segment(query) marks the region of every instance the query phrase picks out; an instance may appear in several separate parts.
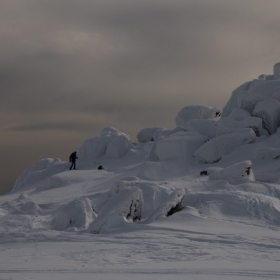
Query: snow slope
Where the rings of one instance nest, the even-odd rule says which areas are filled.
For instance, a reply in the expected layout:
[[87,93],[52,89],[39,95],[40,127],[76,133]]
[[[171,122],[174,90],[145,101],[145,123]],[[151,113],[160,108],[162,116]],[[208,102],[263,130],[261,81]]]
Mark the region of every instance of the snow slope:
[[[137,135],[139,143],[132,143],[129,136],[112,127],[104,128],[99,136],[86,140],[78,151],[77,170],[68,170],[70,164],[59,159],[43,159],[24,171],[17,181],[12,192],[0,198],[0,279],[172,279],[280,279],[280,147],[280,132],[278,120],[278,100],[273,101],[278,95],[276,91],[280,87],[279,70],[276,64],[274,77],[262,75],[259,79],[245,84],[234,91],[221,116],[216,107],[194,106],[184,107],[175,118],[174,129],[170,130],[160,127],[143,128]],[[97,170],[101,164],[104,170]]]

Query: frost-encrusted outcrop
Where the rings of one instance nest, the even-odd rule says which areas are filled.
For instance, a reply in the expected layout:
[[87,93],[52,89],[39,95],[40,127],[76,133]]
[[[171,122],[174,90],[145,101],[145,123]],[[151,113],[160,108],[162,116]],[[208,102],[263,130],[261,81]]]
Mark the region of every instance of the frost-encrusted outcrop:
[[105,157],[116,159],[123,157],[133,146],[131,140],[128,135],[119,131],[114,128],[110,127],[105,127],[102,131],[99,137],[90,138],[86,140],[78,150],[78,154],[79,160],[84,160],[96,158],[107,155]]
[[276,100],[271,98],[267,98],[267,99],[257,103],[255,108],[252,114],[257,117],[261,118],[263,120],[263,124],[264,128],[268,131],[269,134],[274,134],[279,126],[280,114],[280,102]]
[[243,91],[245,92],[240,92],[238,96],[238,108],[248,111],[251,115],[257,103],[264,100],[266,98],[259,93],[247,92]]
[[10,214],[29,215],[37,215],[35,216],[42,214],[42,210],[37,203],[36,203],[26,194],[20,194],[19,197],[14,200],[7,202],[1,206],[6,212]]
[[187,123],[186,128],[188,132],[194,132],[205,136],[211,139],[212,138],[216,137],[217,121],[205,119],[195,119],[191,120]]
[[222,156],[226,155],[236,147],[253,142],[255,140],[256,136],[252,129],[246,129],[243,133],[223,134],[225,135],[218,136],[210,140],[200,147],[194,154],[197,160],[202,163],[214,163],[219,161],[222,157]]
[[242,92],[247,91],[248,91],[249,88],[252,82],[246,82],[233,91],[231,97],[228,101],[226,105],[223,109],[221,115],[223,117],[228,117],[235,108],[239,108],[238,103],[239,94]]
[[86,198],[79,198],[81,199],[76,199],[61,207],[57,210],[52,223],[55,230],[63,231],[69,228],[84,229],[86,229],[89,225],[96,217],[96,215],[93,210],[90,199]]
[[39,161],[24,171],[21,175],[17,180],[13,189],[12,192],[14,192],[23,188],[27,188],[31,187],[33,183],[41,179],[47,178],[48,177],[56,173],[58,173],[68,169],[68,165],[63,162],[58,158],[47,158]]
[[148,128],[144,128],[140,130],[136,137],[137,137],[137,139],[140,143],[144,143],[149,141],[153,141],[155,140],[155,136],[164,132],[168,130],[167,129],[163,127],[152,127]]
[[141,219],[142,215],[142,207],[143,201],[142,196],[142,192],[140,188],[131,186],[133,187],[128,187],[122,188],[114,195],[109,199],[101,209],[97,217],[89,227],[88,230],[89,232],[97,234],[104,227],[110,222],[111,223],[114,219],[117,223],[124,222],[124,219],[133,221]]
[[194,151],[196,150],[207,141],[210,139],[205,136],[196,133],[190,132],[179,132],[174,134],[173,134],[162,140],[159,140],[156,144],[156,154],[159,159],[162,160],[185,159],[193,156]]
[[259,137],[263,127],[262,124],[262,119],[257,117],[247,117],[241,120],[234,120],[229,117],[227,118],[222,118],[217,122],[216,135],[219,136],[224,134],[239,133],[245,132],[246,134],[246,129],[249,128],[253,129],[256,135]]
[[134,187],[139,188],[142,192],[143,203],[142,206],[142,219],[147,219],[161,204],[161,202],[166,200],[170,196],[169,195],[168,191],[164,189],[155,183],[150,181],[142,180],[136,177],[126,177],[115,183],[115,186],[110,189],[109,193],[110,197],[112,197],[116,194],[118,193],[124,188],[130,187]]
[[274,75],[266,76],[268,75],[263,75],[259,76],[259,78],[252,81],[244,84],[235,90],[232,94],[227,104],[223,110],[222,117],[227,117],[237,108],[243,109],[249,112],[252,116],[256,116],[262,119],[264,128],[271,134],[275,133],[279,125],[279,121],[280,85],[280,67],[280,63],[274,64]]
[[179,126],[172,130],[169,130],[163,127],[159,127],[143,128],[137,135],[137,140],[141,143],[143,143],[151,141],[155,141],[161,138],[161,139],[165,138],[170,135],[176,133],[180,131],[185,131],[186,129],[182,127]]
[[257,160],[272,159],[278,159],[280,156],[280,149],[268,148],[261,148],[263,149],[258,149],[255,154],[255,158],[253,158]]
[[222,110],[216,107],[200,106],[196,105],[198,106],[187,106],[182,109],[177,115],[175,119],[176,124],[177,126],[181,126],[185,128],[187,128],[187,124],[190,120],[195,119],[212,119],[220,115],[221,111]]
[[209,180],[227,180],[229,183],[234,184],[239,184],[243,182],[247,182],[255,180],[253,172],[251,166],[252,166],[252,162],[248,160],[230,166],[222,169],[218,171],[214,172],[209,175]]
[[164,203],[163,202],[157,210],[153,213],[149,219],[150,220],[155,220],[161,217],[167,217],[172,215],[177,212],[181,211],[183,209],[182,202],[184,198],[185,194],[185,190],[183,189],[177,189],[172,192]]

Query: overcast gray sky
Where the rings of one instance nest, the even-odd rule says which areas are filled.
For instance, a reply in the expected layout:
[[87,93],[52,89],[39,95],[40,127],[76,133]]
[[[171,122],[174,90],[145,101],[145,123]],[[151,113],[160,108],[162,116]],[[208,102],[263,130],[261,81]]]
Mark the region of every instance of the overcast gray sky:
[[280,61],[280,38],[279,34],[280,22],[280,0],[99,0],[0,0],[0,126],[1,132],[0,193],[12,188],[18,176],[28,167],[38,160],[48,157],[58,157],[64,160],[88,138],[98,135],[103,127],[112,126],[136,139],[136,134],[144,127],[161,126],[174,129],[176,113],[186,105],[205,105],[223,108],[235,88],[245,82],[258,77],[261,73],[271,74],[274,63]]

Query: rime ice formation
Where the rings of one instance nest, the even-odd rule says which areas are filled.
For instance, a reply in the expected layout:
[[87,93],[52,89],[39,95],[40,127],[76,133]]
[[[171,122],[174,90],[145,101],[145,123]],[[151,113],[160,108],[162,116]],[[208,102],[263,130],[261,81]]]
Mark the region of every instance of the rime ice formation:
[[111,223],[116,223],[114,226],[119,223],[123,223],[125,219],[140,220],[142,215],[142,206],[143,202],[141,189],[134,187],[127,187],[123,188],[109,199],[109,200],[102,208],[97,217],[90,226],[88,230],[92,233],[99,233],[102,227],[106,226],[106,224]]
[[238,133],[242,132],[246,133],[246,129],[251,128],[252,128],[257,136],[260,136],[260,134],[262,130],[262,119],[257,117],[247,117],[241,120],[233,120],[229,117],[227,118],[222,118],[217,122],[216,135],[217,136],[223,135],[226,134]]
[[96,218],[96,214],[93,211],[90,199],[86,198],[76,199],[61,207],[57,211],[53,220],[53,229],[61,231],[71,228],[76,228],[83,229],[87,228],[92,221]]
[[235,148],[239,146],[253,142],[255,140],[256,136],[252,129],[246,129],[244,132],[240,133],[225,134],[214,138],[210,140],[203,145],[195,152],[195,156],[198,161],[202,163],[214,163],[219,161],[224,156],[228,154]]
[[170,135],[176,133],[180,131],[185,131],[186,129],[182,127],[179,126],[172,130],[169,130],[165,128],[161,127],[143,128],[137,135],[137,140],[141,143],[149,142],[150,141],[155,141],[161,138],[161,139],[165,138]]
[[111,158],[117,159],[123,157],[128,151],[132,146],[131,140],[130,140],[129,136],[111,127],[108,127],[103,129],[99,137],[92,138],[85,141],[78,151],[78,157],[83,160],[97,158],[106,155],[106,157]]
[[16,191],[25,188],[31,187],[32,183],[37,180],[40,179],[47,178],[53,175],[55,174],[53,173],[58,173],[68,169],[65,164],[66,163],[62,162],[59,158],[54,159],[52,158],[47,158],[39,161],[24,171],[20,177],[18,178],[12,191]]
[[155,137],[154,133],[155,134],[157,135],[164,132],[168,130],[167,129],[163,127],[152,127],[150,128],[143,128],[142,131],[141,129],[137,135],[137,140],[140,142],[145,142],[157,140],[153,137]]
[[243,109],[249,112],[253,116],[257,116],[263,120],[263,127],[267,130],[269,134],[274,134],[279,126],[279,117],[280,89],[280,63],[274,64],[274,71],[273,75],[260,75],[259,78],[244,84],[233,91],[231,97],[224,108],[222,113],[222,117],[226,117],[230,116],[233,111],[238,108]]
[[214,172],[209,175],[209,180],[226,180],[230,183],[234,184],[238,184],[246,182],[254,181],[255,180],[253,172],[251,168],[253,162],[249,161],[243,161],[245,162],[238,163],[225,168],[218,171]]
[[182,109],[177,115],[175,121],[177,126],[181,126],[185,128],[187,128],[187,124],[190,120],[195,119],[212,119],[220,115],[221,111],[220,109],[215,107],[201,106],[187,106]]
[[263,120],[263,124],[264,128],[268,131],[269,134],[274,134],[279,126],[280,114],[280,102],[276,100],[271,98],[267,98],[267,99],[257,103],[255,108],[252,114],[257,117],[261,118]]
[[187,131],[192,132],[194,132],[205,136],[211,139],[212,138],[216,137],[217,122],[212,120],[204,119],[195,119],[188,121],[188,122],[186,126]]
[[184,159],[188,158],[193,156],[194,151],[196,150],[207,141],[210,139],[205,136],[196,133],[188,132],[179,132],[174,134],[173,134],[164,139],[157,142],[155,150],[157,157],[161,160]]

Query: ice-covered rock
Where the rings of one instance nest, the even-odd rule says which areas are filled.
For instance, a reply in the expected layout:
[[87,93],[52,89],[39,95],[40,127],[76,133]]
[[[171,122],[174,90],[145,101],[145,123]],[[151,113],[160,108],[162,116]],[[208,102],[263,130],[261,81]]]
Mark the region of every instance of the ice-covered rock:
[[129,136],[111,127],[105,127],[102,131],[99,137],[95,137],[90,139],[87,139],[78,150],[78,154],[79,160],[84,160],[96,158],[100,157],[105,155],[110,158],[120,158],[124,156],[132,146],[131,140],[130,140]]
[[121,135],[116,137],[111,141],[110,141],[106,149],[106,157],[116,159],[123,158],[121,157],[125,156],[129,149],[131,149],[133,146],[129,137],[125,135]]
[[212,119],[220,115],[221,111],[222,110],[216,107],[201,106],[195,105],[197,106],[187,106],[182,109],[177,115],[175,121],[177,126],[181,126],[185,128],[187,128],[187,124],[190,120],[195,119]]
[[166,201],[169,196],[169,195],[168,191],[164,189],[155,183],[150,181],[142,180],[136,177],[126,177],[115,183],[115,186],[110,189],[109,193],[110,197],[111,197],[118,193],[123,189],[129,187],[135,187],[139,188],[142,192],[142,197],[143,201],[142,206],[142,219],[144,220],[146,219],[161,205],[162,201]]
[[159,140],[156,145],[156,153],[157,157],[161,160],[169,160],[184,159],[192,157],[195,151],[207,141],[210,139],[205,136],[196,133],[190,132],[179,132],[174,134],[173,134],[162,140]]
[[214,172],[209,175],[209,180],[227,180],[229,183],[234,184],[239,184],[243,182],[247,182],[255,180],[253,172],[251,166],[252,166],[252,162],[248,160],[230,166],[218,171]]
[[153,141],[157,139],[154,138],[156,134],[158,139],[158,134],[165,132],[167,129],[163,127],[153,127],[149,128],[143,128],[136,136],[138,141],[144,143],[149,141]]
[[251,92],[242,91],[244,92],[240,92],[238,96],[238,107],[247,111],[251,114],[254,110],[255,107],[257,103],[265,99],[265,97],[261,95],[263,94]]
[[252,128],[257,136],[260,136],[260,134],[262,130],[262,118],[252,117],[249,116],[241,120],[234,120],[228,117],[229,118],[222,118],[218,121],[217,122],[216,127],[217,125],[216,131],[216,135],[219,136],[224,134],[239,133],[237,132],[241,133],[243,132],[248,128]]
[[276,159],[280,157],[280,149],[268,148],[260,148],[262,149],[258,149],[255,154],[255,158],[253,158],[257,160],[272,159]]
[[87,198],[80,198],[72,201],[56,210],[56,213],[53,220],[53,229],[61,231],[68,229],[66,228],[86,229],[92,221],[96,218],[96,214],[94,212],[92,208],[91,201]]
[[156,140],[165,138],[170,135],[181,131],[186,131],[186,129],[182,127],[179,126],[171,130],[161,127],[145,128],[140,131],[137,135],[137,137],[138,141],[144,143],[152,141],[156,141]]
[[205,175],[209,175],[215,172],[220,171],[223,169],[220,167],[208,167],[210,168],[206,168],[206,170],[201,171],[200,174],[201,176]]
[[42,210],[37,203],[36,203],[26,194],[20,194],[19,197],[14,200],[7,202],[0,206],[6,211],[6,212],[11,214],[26,215],[40,215],[42,214]]
[[160,205],[158,209],[150,216],[149,221],[154,220],[155,220],[161,217],[165,217],[170,216],[177,212],[181,211],[183,209],[182,202],[183,199],[185,195],[185,190],[183,189],[176,189],[171,193],[165,202]]
[[228,118],[236,121],[240,121],[245,119],[251,116],[251,114],[247,111],[243,109],[239,108],[234,108],[231,112],[229,116],[228,117]]
[[114,218],[118,219],[120,216],[124,218],[120,220],[122,223],[123,219],[134,221],[141,219],[142,215],[142,206],[143,202],[142,195],[142,191],[137,187],[127,187],[123,188],[108,200],[108,201],[101,209],[97,217],[92,223],[89,227],[88,231],[92,233],[99,233],[102,228],[106,225],[108,219],[114,219]]
[[193,119],[188,122],[186,127],[187,131],[192,132],[194,132],[205,136],[211,139],[212,138],[216,137],[216,128],[217,122],[212,120],[204,119]]
[[263,120],[263,124],[264,128],[268,131],[269,134],[274,134],[279,126],[280,114],[280,102],[276,100],[271,98],[268,98],[260,102],[258,102],[252,114],[257,117],[261,118]]
[[241,92],[248,91],[252,82],[251,81],[243,84],[236,89],[232,92],[231,96],[226,105],[223,109],[221,115],[223,117],[228,117],[234,109],[239,107],[238,104],[239,95]]
[[150,150],[146,159],[146,160],[151,161],[159,161],[159,158],[156,152],[157,147],[157,143],[161,140],[163,139],[158,139],[155,141],[153,141],[153,144]]
[[[279,225],[280,223],[279,199],[264,195],[256,195],[253,191],[249,193],[247,192],[225,192],[225,189],[230,187],[226,181],[220,181],[219,183],[221,187],[218,192],[202,193],[188,194],[183,201],[183,206],[186,208],[197,209],[198,215],[202,215],[204,217],[222,220],[226,219],[232,222],[235,221],[248,221],[248,224],[252,222],[253,218],[259,225],[262,220],[264,225],[270,224],[275,225]],[[208,182],[213,184],[208,186],[209,189],[216,188],[218,187],[217,182],[213,181]],[[248,186],[249,182],[242,185]],[[252,187],[257,188],[256,183]],[[237,189],[238,185],[235,186]]]
[[214,163],[219,161],[223,156],[228,154],[236,147],[253,142],[255,140],[256,136],[252,129],[246,129],[245,132],[247,133],[241,133],[225,134],[214,138],[210,140],[200,147],[194,154],[197,160],[202,163]]
[[235,90],[233,92],[222,113],[222,117],[228,117],[235,108],[241,108],[246,110],[251,113],[254,111],[255,107],[259,102],[264,100],[268,98],[272,98],[280,101],[280,82],[278,78],[273,80],[271,78],[267,78],[263,79],[262,77],[259,79],[255,79],[242,85]]
[[38,181],[53,175],[60,172],[67,170],[69,167],[67,163],[63,162],[58,158],[47,158],[39,161],[24,171],[19,178],[18,178],[12,191],[13,192],[20,190],[31,188],[34,183],[35,185]]

